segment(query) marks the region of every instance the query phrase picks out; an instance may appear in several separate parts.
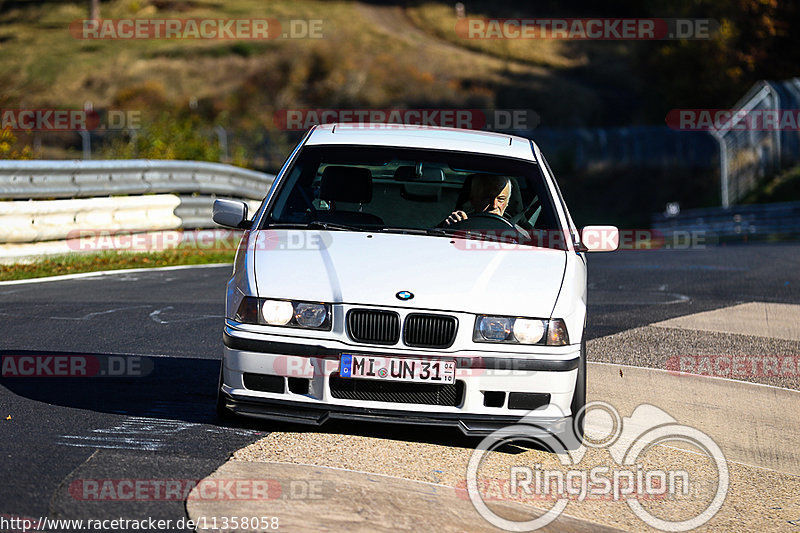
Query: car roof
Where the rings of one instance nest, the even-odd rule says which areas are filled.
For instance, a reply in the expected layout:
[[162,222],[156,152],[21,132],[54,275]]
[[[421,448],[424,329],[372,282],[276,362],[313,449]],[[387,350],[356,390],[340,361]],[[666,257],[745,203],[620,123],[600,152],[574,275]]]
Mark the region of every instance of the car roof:
[[467,152],[494,155],[535,161],[530,139],[506,134],[463,129],[414,125],[363,123],[335,123],[316,126],[311,133],[306,143],[308,145],[350,145],[383,146],[432,149]]

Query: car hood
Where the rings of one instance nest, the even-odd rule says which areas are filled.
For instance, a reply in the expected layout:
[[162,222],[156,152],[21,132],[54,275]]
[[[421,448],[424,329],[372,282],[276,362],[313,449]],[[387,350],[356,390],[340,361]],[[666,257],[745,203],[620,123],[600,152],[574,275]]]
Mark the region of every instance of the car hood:
[[[251,234],[250,248],[253,252],[258,295],[262,297],[463,312],[549,318],[562,285],[566,259],[565,251],[528,247],[519,247],[503,250],[501,244],[442,237],[341,231],[291,230],[262,230]],[[403,302],[395,296],[400,291],[410,291],[415,296]]]

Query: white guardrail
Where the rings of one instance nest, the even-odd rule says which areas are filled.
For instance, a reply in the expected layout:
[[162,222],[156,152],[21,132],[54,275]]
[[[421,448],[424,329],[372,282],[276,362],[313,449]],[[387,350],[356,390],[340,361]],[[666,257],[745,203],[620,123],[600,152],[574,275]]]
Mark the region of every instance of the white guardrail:
[[275,176],[224,164],[188,161],[151,160],[59,161],[45,160],[29,161],[0,161],[0,199],[82,198],[98,196],[158,193],[211,194],[253,199],[262,199]]
[[251,213],[255,211],[274,180],[272,175],[223,164],[188,161],[128,160],[90,161],[0,161],[0,234],[0,262],[7,263],[57,253],[68,253],[76,250],[67,241],[80,232],[153,232],[184,229],[189,230],[216,227],[211,218],[213,202],[217,197],[236,198],[247,201]]

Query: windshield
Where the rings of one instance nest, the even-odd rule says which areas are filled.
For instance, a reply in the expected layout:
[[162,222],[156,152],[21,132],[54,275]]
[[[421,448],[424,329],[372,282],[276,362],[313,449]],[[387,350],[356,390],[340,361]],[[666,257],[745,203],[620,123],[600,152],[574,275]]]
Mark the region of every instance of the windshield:
[[[342,146],[308,146],[303,149],[284,179],[261,227],[301,227],[356,231],[408,232],[451,236],[460,233],[480,237],[515,234],[515,242],[531,243],[528,239],[541,234],[548,234],[548,244],[552,247],[552,233],[560,231],[552,202],[536,162],[491,156],[430,150]],[[542,242],[540,237],[533,244]]]

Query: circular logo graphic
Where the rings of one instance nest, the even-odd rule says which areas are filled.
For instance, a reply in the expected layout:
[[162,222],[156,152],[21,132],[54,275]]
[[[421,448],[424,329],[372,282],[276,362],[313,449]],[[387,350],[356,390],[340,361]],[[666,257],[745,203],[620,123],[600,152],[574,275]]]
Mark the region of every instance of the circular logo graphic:
[[[533,447],[552,453],[559,460],[561,467],[577,472],[581,471],[581,462],[587,449],[607,449],[609,457],[614,463],[611,469],[616,473],[632,476],[645,453],[655,446],[677,442],[699,451],[692,453],[709,458],[716,472],[716,490],[705,508],[686,520],[667,520],[654,515],[642,505],[635,494],[620,498],[640,520],[654,528],[664,531],[679,532],[692,530],[708,522],[722,508],[729,486],[729,474],[726,460],[721,449],[708,435],[693,427],[683,425],[656,406],[645,404],[638,406],[630,417],[621,417],[614,407],[604,402],[590,402],[574,417],[575,421],[590,411],[596,427],[584,436],[583,446],[573,450],[564,445],[563,436],[551,432],[547,425],[537,426],[534,418],[522,418],[519,423],[500,429],[485,437],[472,453],[467,470],[467,490],[470,501],[481,516],[494,526],[509,531],[532,531],[548,525],[564,511],[570,500],[569,493],[555,492],[552,507],[536,518],[525,521],[509,520],[495,513],[487,505],[480,487],[483,479],[479,471],[489,456],[507,445]],[[658,475],[664,471],[654,470]]]
[[409,291],[403,291],[399,291],[396,295],[397,298],[404,301],[412,299],[415,295]]
[[388,371],[384,368],[383,368],[378,371],[378,375],[383,378],[387,377],[388,373]]

